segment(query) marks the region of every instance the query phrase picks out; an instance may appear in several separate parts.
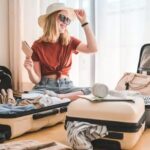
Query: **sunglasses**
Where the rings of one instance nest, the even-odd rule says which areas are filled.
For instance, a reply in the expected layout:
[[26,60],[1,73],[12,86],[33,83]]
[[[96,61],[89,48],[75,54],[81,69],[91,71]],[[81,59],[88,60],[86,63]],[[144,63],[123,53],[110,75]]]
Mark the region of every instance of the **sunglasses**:
[[61,14],[59,14],[59,20],[65,24],[68,25],[71,23],[71,20],[67,17]]

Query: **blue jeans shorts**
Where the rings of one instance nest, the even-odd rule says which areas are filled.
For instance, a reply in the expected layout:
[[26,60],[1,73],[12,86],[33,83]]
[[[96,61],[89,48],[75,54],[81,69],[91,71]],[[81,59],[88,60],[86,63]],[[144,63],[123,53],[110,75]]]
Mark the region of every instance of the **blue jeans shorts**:
[[51,79],[44,77],[43,77],[40,82],[36,85],[34,87],[32,91],[33,92],[43,93],[45,90],[49,90],[53,91],[58,94],[62,94],[74,92],[78,91],[82,91],[84,95],[87,95],[91,93],[91,88],[89,87],[76,87],[74,86],[72,81],[68,78],[62,78],[57,80]]

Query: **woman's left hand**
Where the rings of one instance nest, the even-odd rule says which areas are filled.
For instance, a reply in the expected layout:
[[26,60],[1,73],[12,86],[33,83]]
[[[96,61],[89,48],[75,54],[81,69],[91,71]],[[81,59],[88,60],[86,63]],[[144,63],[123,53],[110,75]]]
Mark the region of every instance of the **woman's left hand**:
[[82,9],[76,9],[74,10],[76,15],[80,22],[82,24],[86,22],[87,22],[86,14],[84,10]]

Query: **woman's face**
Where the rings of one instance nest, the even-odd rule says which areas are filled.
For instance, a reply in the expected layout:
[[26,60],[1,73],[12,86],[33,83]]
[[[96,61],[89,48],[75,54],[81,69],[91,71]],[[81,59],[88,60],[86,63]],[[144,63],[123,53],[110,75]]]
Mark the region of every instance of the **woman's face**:
[[68,11],[64,10],[63,10],[59,12],[57,17],[58,27],[60,33],[64,33],[66,30],[68,25],[70,24],[71,20],[72,19],[69,19],[68,15]]

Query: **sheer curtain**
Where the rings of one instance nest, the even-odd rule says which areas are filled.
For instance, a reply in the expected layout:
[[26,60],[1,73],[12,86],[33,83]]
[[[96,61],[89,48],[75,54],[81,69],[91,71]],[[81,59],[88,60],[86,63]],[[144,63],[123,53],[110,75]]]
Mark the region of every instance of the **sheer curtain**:
[[9,43],[9,63],[10,69],[12,73],[13,83],[13,89],[16,90],[22,90],[22,77],[21,75],[22,71],[20,63],[21,57],[21,48],[22,30],[22,8],[23,4],[21,0],[9,0],[8,2],[9,10],[8,8],[9,13],[8,22],[9,22],[8,29],[9,33],[8,37]]
[[125,0],[127,1],[121,0],[95,0],[95,28],[96,36],[98,44],[100,51],[96,55],[95,64],[96,62],[95,69],[95,82],[99,82],[107,84],[110,88],[114,88],[117,82],[124,72],[136,72],[139,56],[140,49],[143,44],[150,42],[150,28],[149,30],[150,22],[150,1],[146,0]]

